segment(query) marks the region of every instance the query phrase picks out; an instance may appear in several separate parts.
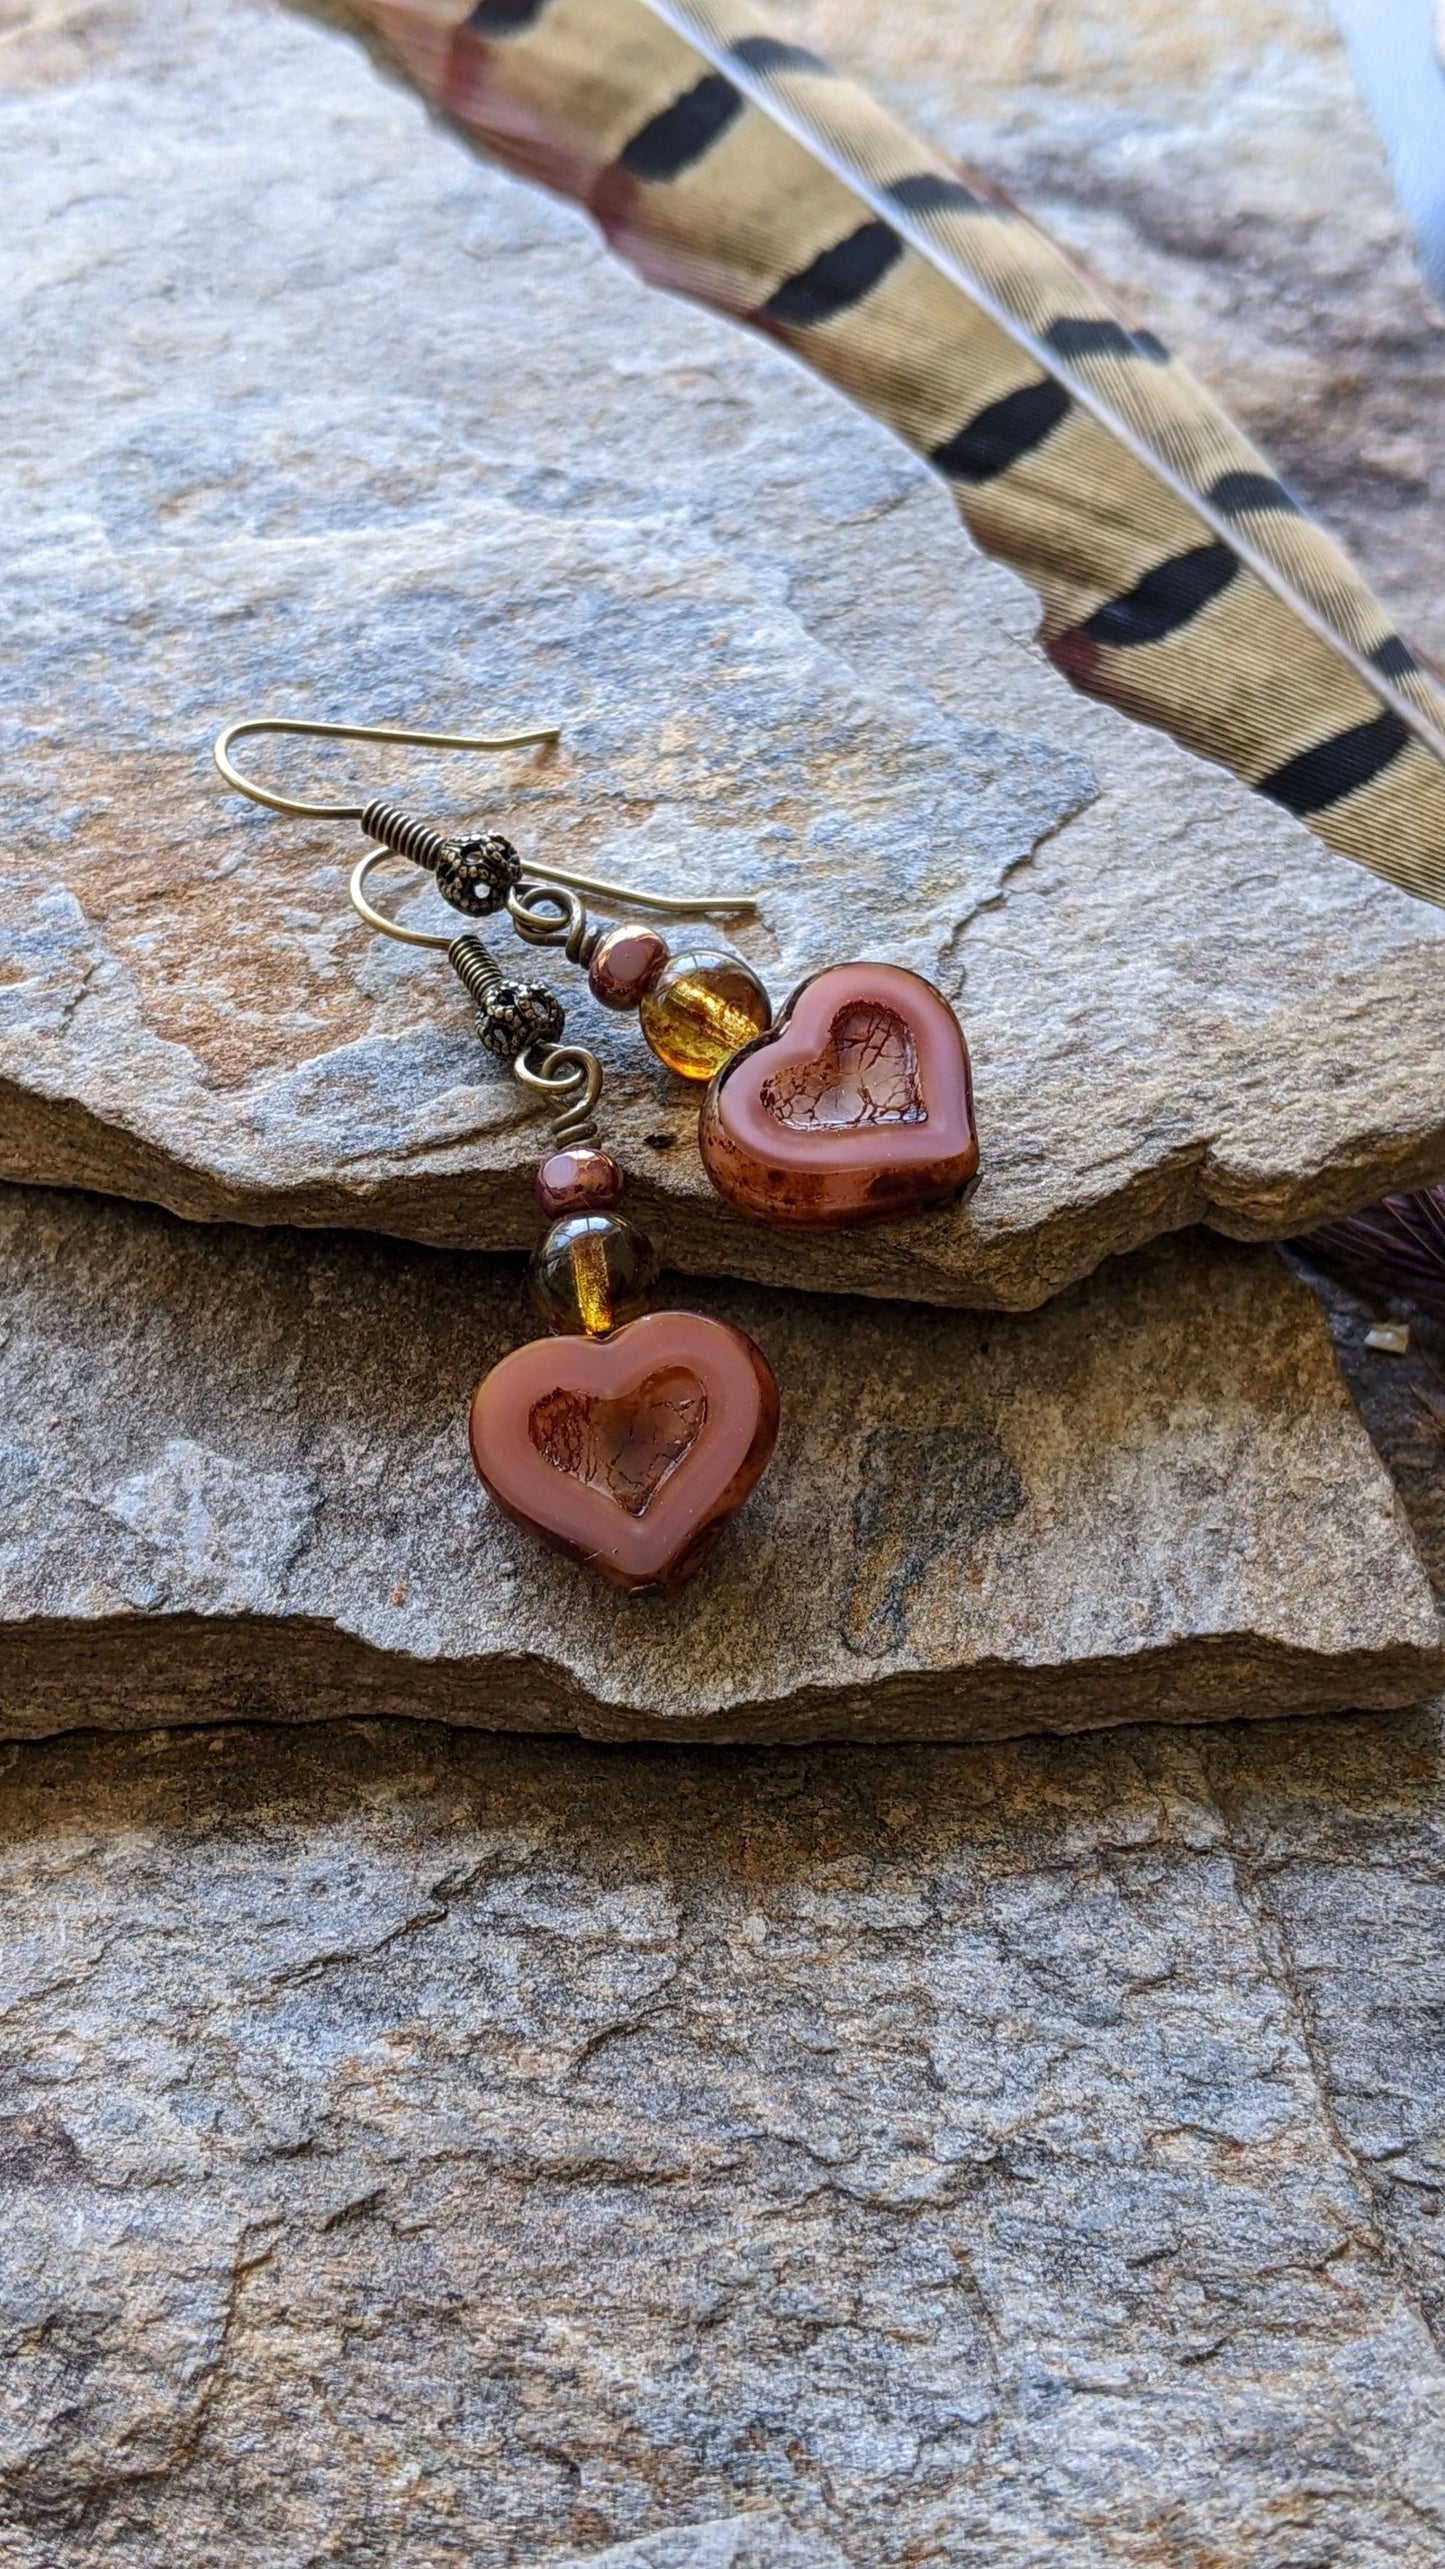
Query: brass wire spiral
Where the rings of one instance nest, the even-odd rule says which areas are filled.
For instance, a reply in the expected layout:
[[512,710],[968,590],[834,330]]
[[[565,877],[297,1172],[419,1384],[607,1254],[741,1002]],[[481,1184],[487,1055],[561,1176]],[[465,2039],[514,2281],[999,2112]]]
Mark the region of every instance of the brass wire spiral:
[[[602,1067],[596,1056],[582,1046],[528,1047],[513,1063],[514,1076],[528,1090],[557,1100],[553,1118],[553,1141],[558,1150],[599,1145],[600,1135],[596,1111],[603,1081]],[[541,1059],[534,1068],[527,1055],[541,1049]]]
[[457,937],[447,948],[448,960],[480,1011],[484,1009],[489,998],[505,984],[505,974],[478,936],[466,934]]
[[583,900],[571,889],[523,876],[508,896],[507,911],[518,934],[527,945],[560,946],[569,961],[585,970],[604,931],[603,923],[591,923]]

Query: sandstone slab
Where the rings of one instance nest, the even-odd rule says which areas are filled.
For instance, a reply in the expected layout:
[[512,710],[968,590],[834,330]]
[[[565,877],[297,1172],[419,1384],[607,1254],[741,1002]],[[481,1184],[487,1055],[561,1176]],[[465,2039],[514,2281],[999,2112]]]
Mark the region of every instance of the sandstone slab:
[[678,1752],[511,1740],[378,1722],[12,1746],[0,1772],[0,1915],[5,1921],[0,2539],[8,2569],[291,2569],[307,2561],[419,2562],[434,2569],[893,2569],[1138,2569],[1142,2561],[1435,2569],[1445,2547],[1445,2365],[1440,2342],[1445,2130],[1438,2027],[1445,1973],[1440,1726],[1404,1716],[951,1749]]
[[712,1287],[700,1301],[760,1343],[783,1388],[782,1430],[772,1468],[701,1573],[680,1593],[633,1600],[539,1549],[483,1498],[465,1451],[466,1401],[480,1372],[529,1330],[518,1274],[460,1255],[179,1224],[147,1209],[0,1189],[6,1344],[0,1729],[11,1737],[81,1725],[317,1716],[365,1707],[511,1729],[576,1730],[611,1738],[991,1737],[1012,1731],[1417,1701],[1441,1675],[1436,1608],[1397,1501],[1339,1377],[1319,1307],[1271,1253],[1193,1239],[1141,1251],[1035,1314],[999,1320]]
[[[937,977],[963,1007],[975,1053],[986,1176],[966,1210],[839,1241],[779,1240],[718,1204],[695,1164],[691,1106],[619,1025],[576,1011],[608,1059],[611,1127],[668,1261],[688,1271],[1004,1309],[1035,1305],[1113,1252],[1196,1220],[1245,1237],[1279,1235],[1445,1169],[1437,1007],[1445,918],[1349,867],[1216,773],[1069,694],[1030,645],[1031,600],[968,550],[943,491],[874,428],[768,348],[638,287],[567,212],[476,165],[334,33],[202,0],[189,14],[97,12],[87,78],[51,32],[6,50],[19,86],[2,111],[16,263],[4,569],[13,612],[0,903],[0,1171],[153,1199],[191,1216],[375,1228],[451,1246],[517,1247],[529,1240],[536,1124],[480,1055],[444,969],[369,942],[344,905],[347,834],[280,824],[223,796],[205,752],[223,718],[261,705],[456,722],[560,713],[562,754],[497,777],[495,811],[525,849],[691,890],[721,878],[762,888],[762,925],[745,943],[778,992],[815,965],[871,948]],[[470,790],[455,766],[408,780],[457,811]]]

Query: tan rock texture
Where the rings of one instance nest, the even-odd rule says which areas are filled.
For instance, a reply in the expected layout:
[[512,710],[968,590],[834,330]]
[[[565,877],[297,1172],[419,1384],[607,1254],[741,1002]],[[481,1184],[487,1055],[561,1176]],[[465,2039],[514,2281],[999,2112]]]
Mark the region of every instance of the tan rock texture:
[[1441,1732],[1428,1716],[1394,1716],[955,1749],[617,1750],[382,1723],[51,1741],[9,1750],[0,1779],[0,1910],[6,1924],[0,2536],[8,2569],[289,2569],[315,2562],[459,2569],[906,2569],[1140,2569],[1140,2563],[1435,2569],[1445,2547],[1445,2091],[1438,2034],[1445,1970]]
[[632,1600],[539,1548],[484,1499],[466,1454],[466,1402],[483,1369],[531,1329],[519,1275],[459,1255],[182,1225],[151,1211],[28,1190],[0,1191],[7,1344],[0,1610],[0,1727],[12,1737],[80,1725],[389,1712],[616,1738],[990,1737],[1015,1731],[1416,1701],[1440,1683],[1439,1629],[1429,1585],[1392,1489],[1340,1381],[1319,1307],[1272,1253],[1191,1237],[1113,1264],[1041,1313],[1002,1320],[712,1287],[703,1306],[744,1326],[772,1363],[784,1396],[779,1444],[770,1471],[703,1570],[677,1595]]
[[1198,1219],[1242,1236],[1278,1235],[1445,1168],[1437,1028],[1445,919],[1357,872],[1217,774],[1072,696],[1032,649],[1030,599],[968,551],[943,491],[874,428],[768,348],[636,285],[564,210],[476,165],[338,36],[309,24],[200,0],[192,10],[89,19],[90,78],[53,28],[0,54],[19,84],[2,113],[15,262],[5,568],[13,615],[0,906],[0,1171],[156,1199],[189,1215],[375,1228],[453,1246],[526,1244],[538,1122],[476,1047],[463,997],[437,960],[369,942],[343,901],[351,834],[279,823],[222,794],[206,746],[226,716],[265,707],[493,723],[556,710],[568,726],[560,754],[493,773],[385,771],[460,816],[470,792],[531,851],[654,882],[759,884],[763,923],[743,940],[779,995],[812,966],[871,949],[938,977],[962,1007],[975,1053],[985,1178],[966,1210],[835,1241],[780,1239],[723,1208],[696,1166],[692,1101],[642,1053],[631,1026],[576,1008],[608,1062],[610,1127],[667,1258],[683,1270],[984,1307],[1032,1307],[1115,1251]]

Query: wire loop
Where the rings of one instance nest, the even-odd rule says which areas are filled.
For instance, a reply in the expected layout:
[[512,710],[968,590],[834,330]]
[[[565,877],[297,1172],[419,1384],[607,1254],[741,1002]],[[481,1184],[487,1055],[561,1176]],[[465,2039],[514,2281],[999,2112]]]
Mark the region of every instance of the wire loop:
[[392,858],[393,851],[381,845],[368,850],[353,868],[348,883],[348,895],[353,907],[366,925],[374,932],[409,945],[442,950],[450,949],[458,934],[456,926],[441,932],[428,932],[408,927],[379,911],[367,896],[366,887],[374,868]]
[[555,744],[560,737],[560,725],[546,725],[498,736],[453,735],[393,726],[366,726],[277,717],[258,717],[232,723],[219,734],[213,746],[214,761],[222,776],[235,790],[259,805],[295,817],[323,819],[362,819],[368,803],[320,803],[286,796],[259,785],[237,767],[231,754],[234,744],[243,739],[267,734],[338,739],[493,753],[526,746]]
[[554,1140],[560,1149],[595,1143],[598,1138],[596,1111],[603,1083],[602,1067],[596,1056],[584,1047],[571,1045],[541,1047],[541,1062],[535,1066],[528,1057],[540,1048],[530,1045],[513,1063],[514,1076],[528,1091],[557,1101],[553,1119]]
[[575,891],[558,884],[532,880],[524,876],[508,896],[507,910],[518,935],[530,946],[561,946],[570,962],[586,968],[601,933],[600,927],[589,923],[586,906]]

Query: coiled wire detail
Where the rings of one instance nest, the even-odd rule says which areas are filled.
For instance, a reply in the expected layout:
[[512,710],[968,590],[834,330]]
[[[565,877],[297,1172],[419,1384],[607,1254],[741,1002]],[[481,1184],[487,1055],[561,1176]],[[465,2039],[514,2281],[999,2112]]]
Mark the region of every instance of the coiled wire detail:
[[364,836],[397,855],[433,873],[450,845],[446,835],[419,817],[384,799],[375,799],[361,812],[360,825]]
[[531,1046],[513,1061],[514,1075],[527,1090],[555,1101],[552,1125],[554,1145],[559,1150],[598,1145],[600,1137],[596,1110],[604,1077],[599,1059],[583,1046]]
[[573,890],[523,876],[508,896],[506,908],[519,937],[528,945],[561,947],[569,961],[585,970],[604,931],[602,923],[591,923],[584,903]]

